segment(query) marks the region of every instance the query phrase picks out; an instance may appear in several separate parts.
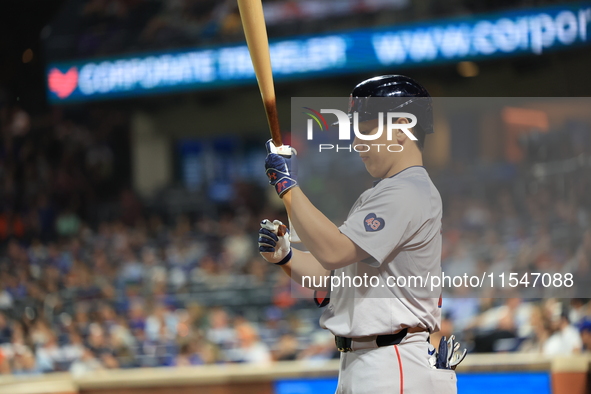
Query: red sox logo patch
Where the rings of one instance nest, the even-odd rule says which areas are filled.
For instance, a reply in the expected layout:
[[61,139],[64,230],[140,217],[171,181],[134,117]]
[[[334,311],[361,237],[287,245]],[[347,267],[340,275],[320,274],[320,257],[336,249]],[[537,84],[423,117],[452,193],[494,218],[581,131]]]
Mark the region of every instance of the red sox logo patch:
[[385,225],[385,222],[383,218],[378,218],[375,213],[370,213],[365,217],[364,222],[365,230],[369,232],[373,232],[381,230]]

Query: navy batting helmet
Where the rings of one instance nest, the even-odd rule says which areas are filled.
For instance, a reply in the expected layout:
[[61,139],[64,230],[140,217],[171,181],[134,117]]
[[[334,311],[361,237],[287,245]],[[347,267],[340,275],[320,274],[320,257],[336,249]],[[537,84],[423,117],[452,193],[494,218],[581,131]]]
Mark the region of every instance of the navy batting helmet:
[[378,112],[409,112],[417,117],[416,135],[422,148],[425,136],[433,132],[432,100],[427,90],[412,78],[401,75],[384,75],[371,78],[358,84],[351,93],[348,112],[350,117],[357,111],[360,122],[378,118]]

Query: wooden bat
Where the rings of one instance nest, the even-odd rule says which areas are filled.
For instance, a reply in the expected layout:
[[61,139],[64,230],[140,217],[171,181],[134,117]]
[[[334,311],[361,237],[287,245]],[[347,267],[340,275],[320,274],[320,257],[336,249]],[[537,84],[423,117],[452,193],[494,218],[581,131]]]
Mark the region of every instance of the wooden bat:
[[276,99],[271,65],[268,39],[262,4],[261,0],[237,0],[239,8],[242,24],[246,39],[265,109],[273,142],[276,147],[283,146],[282,141],[276,105]]
[[[283,146],[279,125],[271,63],[268,39],[262,4],[262,0],[237,0],[243,28],[258,84],[261,94],[265,109],[273,143],[277,147]],[[286,225],[281,225],[277,232],[279,236],[284,235],[287,229]]]

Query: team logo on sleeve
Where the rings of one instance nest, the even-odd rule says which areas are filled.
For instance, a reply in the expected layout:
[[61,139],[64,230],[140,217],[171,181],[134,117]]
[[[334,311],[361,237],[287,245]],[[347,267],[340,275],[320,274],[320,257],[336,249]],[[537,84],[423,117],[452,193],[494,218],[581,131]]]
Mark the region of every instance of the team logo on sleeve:
[[378,218],[375,213],[370,213],[365,217],[364,222],[365,230],[368,232],[373,232],[381,230],[385,225],[385,222],[383,218]]

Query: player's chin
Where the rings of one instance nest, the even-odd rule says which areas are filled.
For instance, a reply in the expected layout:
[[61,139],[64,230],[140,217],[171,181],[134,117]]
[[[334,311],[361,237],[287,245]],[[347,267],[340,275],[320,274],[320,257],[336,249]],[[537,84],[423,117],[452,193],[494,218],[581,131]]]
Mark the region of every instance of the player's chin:
[[375,169],[370,163],[366,162],[365,165],[366,169],[371,176],[375,178],[379,178],[380,176],[380,172]]

